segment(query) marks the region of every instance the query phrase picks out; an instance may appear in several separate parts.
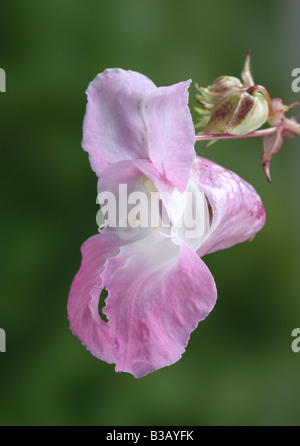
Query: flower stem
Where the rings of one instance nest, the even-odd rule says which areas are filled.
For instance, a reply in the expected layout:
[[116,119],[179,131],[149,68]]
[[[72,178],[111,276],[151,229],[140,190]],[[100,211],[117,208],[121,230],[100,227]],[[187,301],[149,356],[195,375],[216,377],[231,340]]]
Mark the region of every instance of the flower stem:
[[[214,140],[229,139],[237,139],[253,137],[261,137],[275,133],[278,129],[275,127],[268,127],[270,128],[255,131],[247,134],[241,135],[235,135],[226,133],[220,134],[202,134],[200,133],[195,135],[196,137],[196,141]],[[292,122],[289,129],[295,133],[296,133],[300,134],[300,126],[298,123],[297,131],[295,131],[296,123]]]
[[296,134],[300,135],[300,124],[295,121],[286,118],[285,121],[284,125],[286,129]]

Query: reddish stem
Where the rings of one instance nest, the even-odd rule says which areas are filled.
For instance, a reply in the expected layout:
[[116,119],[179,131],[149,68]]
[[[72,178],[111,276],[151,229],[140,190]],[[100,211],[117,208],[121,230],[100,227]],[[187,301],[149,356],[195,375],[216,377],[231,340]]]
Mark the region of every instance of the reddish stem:
[[284,125],[285,129],[286,129],[292,132],[292,133],[300,135],[300,124],[290,119],[285,118]]
[[278,129],[275,127],[268,127],[270,128],[255,131],[247,134],[241,135],[235,135],[226,133],[222,134],[202,134],[200,133],[195,135],[196,139],[196,141],[215,140],[228,139],[239,139],[253,137],[261,137],[275,133]]

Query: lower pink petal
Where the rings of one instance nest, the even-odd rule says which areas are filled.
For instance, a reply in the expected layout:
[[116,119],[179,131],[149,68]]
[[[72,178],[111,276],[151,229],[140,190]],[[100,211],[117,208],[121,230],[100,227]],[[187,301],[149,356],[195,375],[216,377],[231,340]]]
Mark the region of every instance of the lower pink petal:
[[[140,377],[179,360],[184,352],[191,333],[213,308],[216,300],[216,287],[212,276],[205,264],[183,241],[179,246],[161,236],[157,230],[144,239],[125,245],[114,234],[104,232],[87,240],[82,247],[82,265],[72,284],[68,304],[68,313],[71,329],[93,355],[106,362],[116,364],[116,371],[124,371]],[[103,313],[107,315],[109,322],[105,322],[99,317],[98,306],[100,293],[104,286],[109,293]]]
[[136,377],[141,377],[162,367],[170,365],[179,360],[185,349],[192,331],[197,327],[198,323],[206,317],[212,309],[216,300],[216,287],[212,276],[205,264],[183,241],[179,247],[169,240],[165,240],[158,243],[153,244],[146,249],[128,257],[126,263],[112,274],[106,285],[109,295],[106,301],[107,305],[103,312],[109,317],[110,335],[114,340],[116,348],[116,371],[123,371],[131,373]]
[[151,90],[145,99],[143,105],[142,112],[147,131],[147,138],[149,150],[149,156],[157,170],[171,182],[181,193],[185,190],[196,153],[194,148],[195,140],[195,132],[193,123],[188,105],[188,87],[192,81],[188,80],[168,87],[161,87],[155,90]]
[[120,248],[120,241],[114,234],[98,234],[88,239],[82,246],[82,261],[80,269],[74,279],[71,288],[67,307],[70,324],[70,328],[73,334],[76,335],[93,355],[109,363],[115,362],[115,354],[114,345],[109,333],[109,326],[100,317],[98,311],[98,305],[100,293],[105,286],[102,276],[105,271],[105,264],[109,258],[118,255]]

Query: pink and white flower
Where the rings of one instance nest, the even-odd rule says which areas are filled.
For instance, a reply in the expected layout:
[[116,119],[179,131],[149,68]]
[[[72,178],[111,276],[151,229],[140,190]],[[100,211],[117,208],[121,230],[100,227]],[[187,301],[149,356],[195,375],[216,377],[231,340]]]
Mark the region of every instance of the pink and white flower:
[[[261,201],[253,187],[233,173],[210,161],[196,156],[194,127],[187,103],[190,80],[167,87],[156,87],[151,80],[139,73],[117,69],[108,69],[95,78],[87,90],[88,101],[83,130],[83,147],[89,154],[91,165],[99,179],[97,189],[118,194],[119,184],[126,185],[129,192],[141,191],[150,196],[154,190],[162,198],[162,203],[171,223],[170,227],[139,227],[128,223],[127,227],[103,228],[100,233],[88,239],[82,246],[82,264],[72,284],[68,304],[68,312],[71,330],[95,357],[116,365],[116,371],[124,371],[140,377],[178,361],[184,352],[192,332],[214,307],[217,295],[214,279],[201,257],[207,254],[250,239],[264,226],[265,214]],[[190,237],[186,227],[180,224],[187,205],[186,191],[194,195],[201,192],[201,224],[196,225],[196,236]],[[107,317],[108,323],[101,319],[98,308],[100,294],[104,288],[109,292],[103,312]]]

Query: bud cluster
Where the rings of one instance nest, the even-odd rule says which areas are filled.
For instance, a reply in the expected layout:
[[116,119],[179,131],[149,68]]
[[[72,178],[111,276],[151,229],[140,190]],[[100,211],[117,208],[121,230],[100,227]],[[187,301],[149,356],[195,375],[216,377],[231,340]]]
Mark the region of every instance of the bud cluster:
[[[285,106],[280,98],[271,99],[269,94],[265,87],[255,84],[250,71],[250,53],[248,51],[240,79],[230,76],[221,76],[205,89],[197,83],[195,93],[198,105],[195,109],[199,116],[194,128],[203,129],[196,136],[196,140],[210,140],[206,147],[216,140],[227,138],[263,136],[263,151],[261,158],[263,166],[267,179],[271,181],[269,169],[271,160],[274,154],[280,150],[285,137],[290,138],[296,134],[300,134],[300,125],[295,118],[288,119],[284,114],[299,103],[300,101]],[[266,123],[273,127],[258,131],[258,129]]]
[[196,126],[203,129],[203,133],[208,134],[215,134],[226,133],[236,135],[243,135],[251,132],[262,126],[268,119],[270,108],[270,99],[267,91],[261,86],[255,85],[250,70],[250,55],[248,52],[241,76],[243,80],[230,76],[222,76],[216,79],[213,84],[205,89],[196,83],[196,96],[199,106],[195,108],[200,117]]

